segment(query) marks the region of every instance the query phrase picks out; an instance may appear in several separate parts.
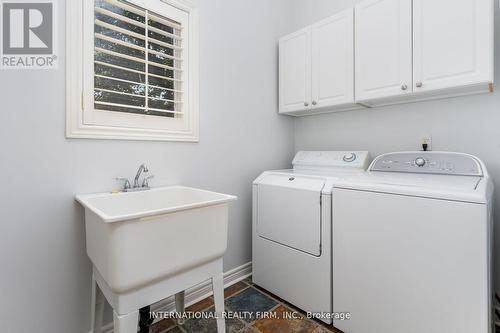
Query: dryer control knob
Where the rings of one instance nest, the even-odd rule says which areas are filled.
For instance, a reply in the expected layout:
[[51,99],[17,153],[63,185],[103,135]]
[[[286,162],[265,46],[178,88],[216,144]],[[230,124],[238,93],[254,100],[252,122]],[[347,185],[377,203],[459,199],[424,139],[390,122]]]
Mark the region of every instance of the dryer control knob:
[[352,161],[356,160],[356,154],[352,153],[350,153],[343,156],[343,161],[348,162],[354,162]]
[[415,166],[416,165],[419,167],[423,167],[426,163],[425,159],[421,157],[417,157],[419,158],[416,158],[414,162],[415,162]]

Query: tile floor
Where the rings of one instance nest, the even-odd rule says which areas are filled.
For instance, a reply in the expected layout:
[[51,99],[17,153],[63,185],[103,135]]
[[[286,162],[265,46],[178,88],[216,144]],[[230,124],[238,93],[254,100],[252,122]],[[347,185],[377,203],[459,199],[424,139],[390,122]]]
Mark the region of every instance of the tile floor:
[[[250,277],[225,289],[225,307],[227,311],[251,313],[253,315],[243,318],[234,318],[226,319],[226,333],[327,333],[331,332],[342,333],[334,328],[319,321],[305,318],[304,314],[286,302],[253,284]],[[165,319],[154,324],[151,329],[151,333],[217,333],[216,320],[212,318],[193,319],[189,319],[182,325],[177,325],[173,319]],[[185,309],[191,312],[214,312],[214,306],[211,296]],[[256,318],[255,313],[272,312],[272,318]],[[287,313],[293,313],[294,311],[297,315],[296,319],[282,318]]]

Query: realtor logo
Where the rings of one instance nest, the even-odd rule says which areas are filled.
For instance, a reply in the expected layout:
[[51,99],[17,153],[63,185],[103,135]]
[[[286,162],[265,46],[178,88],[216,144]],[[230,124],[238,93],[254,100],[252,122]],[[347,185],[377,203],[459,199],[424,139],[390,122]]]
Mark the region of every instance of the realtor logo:
[[4,69],[44,69],[57,67],[57,60],[55,40],[55,5],[54,1],[15,2],[4,0],[0,0],[1,8],[2,30],[2,54],[0,66]]

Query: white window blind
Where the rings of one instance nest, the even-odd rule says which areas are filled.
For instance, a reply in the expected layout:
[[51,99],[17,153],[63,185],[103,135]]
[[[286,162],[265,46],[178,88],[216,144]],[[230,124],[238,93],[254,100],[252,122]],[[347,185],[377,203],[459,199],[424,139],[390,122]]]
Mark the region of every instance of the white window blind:
[[183,27],[180,23],[122,0],[95,0],[94,17],[94,106],[95,110],[137,114],[161,117],[177,118],[183,116],[183,42],[182,33]]

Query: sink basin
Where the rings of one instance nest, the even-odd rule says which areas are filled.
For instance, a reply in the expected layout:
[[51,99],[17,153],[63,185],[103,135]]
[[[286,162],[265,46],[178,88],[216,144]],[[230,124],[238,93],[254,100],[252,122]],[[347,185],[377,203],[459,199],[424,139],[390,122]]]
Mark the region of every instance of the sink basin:
[[140,192],[77,195],[76,200],[85,207],[86,239],[87,253],[99,273],[114,293],[123,294],[186,271],[222,257],[226,250],[227,244],[228,202],[236,200],[234,196],[181,186],[172,186]]

